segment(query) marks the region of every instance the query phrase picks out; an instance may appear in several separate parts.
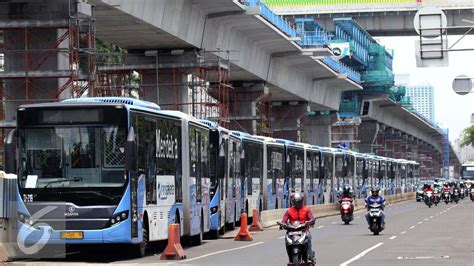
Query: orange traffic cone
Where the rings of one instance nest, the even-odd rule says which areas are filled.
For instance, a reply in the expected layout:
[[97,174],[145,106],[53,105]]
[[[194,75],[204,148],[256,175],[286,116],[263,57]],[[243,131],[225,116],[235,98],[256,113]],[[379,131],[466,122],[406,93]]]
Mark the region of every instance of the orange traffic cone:
[[178,224],[170,224],[169,226],[168,237],[168,243],[160,258],[160,260],[177,260],[184,259],[187,257],[186,256],[180,242],[180,225]]
[[236,241],[251,241],[253,240],[247,227],[247,214],[242,212],[240,222],[241,223],[241,227],[239,231],[239,232],[234,239]]
[[249,228],[249,231],[263,231],[263,228],[260,222],[259,211],[256,209],[254,209],[253,212],[253,218],[252,223]]

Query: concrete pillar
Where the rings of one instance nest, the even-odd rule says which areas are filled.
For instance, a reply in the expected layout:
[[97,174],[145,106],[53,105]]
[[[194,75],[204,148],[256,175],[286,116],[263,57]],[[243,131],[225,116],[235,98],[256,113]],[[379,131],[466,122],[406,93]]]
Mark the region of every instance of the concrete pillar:
[[[163,110],[178,110],[190,114],[192,113],[192,99],[190,94],[190,90],[187,79],[187,74],[180,69],[170,70],[172,69],[159,69],[158,72],[158,91],[156,86],[157,82],[156,70],[147,70],[143,72],[141,76],[142,78],[140,86],[140,97],[141,99],[153,102],[158,103]],[[159,94],[159,100],[157,94]]]
[[266,117],[261,111],[257,112],[258,103],[268,95],[269,89],[263,83],[249,84],[248,86],[244,86],[235,82],[234,88],[232,91],[232,98],[229,104],[229,111],[230,129],[247,132],[250,134],[258,134],[258,122],[264,119],[271,119],[271,117]]
[[310,144],[326,147],[332,147],[331,138],[331,127],[337,120],[337,115],[333,113],[333,114],[326,116],[322,116],[308,117],[305,119],[306,137],[307,142]]
[[[55,77],[51,78],[27,78],[28,72],[37,71],[55,71],[69,69],[69,61],[68,57],[56,51],[49,53],[43,50],[49,49],[66,30],[53,28],[49,29],[39,29],[32,26],[27,29],[29,30],[18,28],[3,31],[5,50],[5,69],[4,74],[8,74],[10,78],[5,80],[4,97],[7,101],[5,105],[5,120],[14,120],[16,115],[16,108],[21,104],[42,101],[55,98],[59,88],[64,84],[66,80]],[[15,20],[34,23],[52,20],[69,20],[68,1],[53,0],[51,1],[13,2],[5,3],[0,5],[0,20],[8,22]],[[68,46],[66,39],[59,47]],[[66,97],[64,94],[59,97]],[[40,51],[37,49],[44,49]]]
[[372,149],[372,145],[377,136],[379,129],[379,123],[376,121],[364,121],[360,124],[359,129],[359,141],[360,139],[359,147],[359,151],[363,153],[369,153],[373,152]]
[[274,137],[286,139],[299,142],[307,142],[307,137],[304,131],[304,127],[301,121],[306,118],[309,110],[308,104],[303,102],[278,102],[273,104],[272,111],[272,115],[274,119],[272,125],[274,133]]

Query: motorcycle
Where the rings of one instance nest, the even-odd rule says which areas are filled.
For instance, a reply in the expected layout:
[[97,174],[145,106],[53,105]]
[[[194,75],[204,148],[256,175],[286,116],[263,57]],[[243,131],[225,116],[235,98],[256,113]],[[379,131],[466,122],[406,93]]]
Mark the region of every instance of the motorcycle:
[[346,225],[350,223],[353,219],[353,208],[352,199],[350,198],[343,198],[341,199],[340,208],[341,218],[342,220]]
[[465,188],[460,188],[460,198],[462,201],[465,197]]
[[450,192],[448,190],[444,190],[442,196],[444,201],[447,205],[450,201]]
[[474,201],[474,187],[472,186],[471,185],[470,193],[470,197],[471,201]]
[[382,216],[383,214],[382,205],[377,203],[374,203],[369,205],[368,209],[369,219],[369,228],[371,232],[373,232],[374,235],[378,235],[384,228],[384,224],[382,224]]
[[430,209],[433,203],[433,193],[432,191],[429,191],[425,192],[424,200],[426,205],[427,205]]
[[307,237],[307,231],[310,225],[314,225],[315,219],[312,220],[302,223],[298,221],[292,223],[284,224],[277,222],[281,229],[287,230],[286,231],[285,243],[287,252],[290,262],[288,265],[315,265],[314,252],[313,254],[313,258],[308,257],[307,245],[307,241],[309,241]]
[[433,202],[435,205],[436,206],[438,205],[440,201],[440,197],[439,192],[435,190],[433,194]]
[[453,193],[453,201],[457,204],[459,201],[460,196],[460,192],[458,188],[454,188]]

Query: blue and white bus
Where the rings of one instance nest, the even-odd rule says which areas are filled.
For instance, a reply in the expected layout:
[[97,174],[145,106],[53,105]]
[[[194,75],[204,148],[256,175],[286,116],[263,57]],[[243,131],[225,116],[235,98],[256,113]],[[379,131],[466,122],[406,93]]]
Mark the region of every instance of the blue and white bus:
[[284,191],[283,196],[284,200],[283,204],[283,208],[287,208],[291,206],[290,199],[291,194],[297,192],[304,193],[305,179],[305,147],[303,144],[283,139],[276,139],[277,143],[283,144],[285,151],[284,155],[285,161],[285,182],[283,190]]
[[264,141],[258,139],[247,133],[236,131],[231,131],[231,134],[239,138],[241,145],[241,150],[240,154],[241,158],[241,173],[243,177],[243,183],[241,184],[242,198],[241,212],[247,213],[248,217],[253,217],[253,209],[259,210],[260,212],[264,210],[263,207],[264,197],[263,199],[264,187],[263,173],[264,165]]
[[268,210],[277,209],[283,207],[283,200],[285,180],[285,166],[284,145],[269,137],[257,136],[252,136],[264,142],[263,177],[264,186],[263,197],[263,209]]
[[[181,235],[189,237],[193,243],[200,243],[204,233],[209,232],[209,127],[184,113],[173,111],[161,111],[156,104],[128,98],[81,98],[55,103],[36,104],[20,106],[17,115],[17,142],[12,141],[7,143],[10,159],[17,158],[18,168],[14,162],[9,162],[7,171],[18,174],[18,196],[19,240],[27,244],[42,242],[52,244],[131,244],[136,255],[143,256],[149,241],[168,239],[168,224],[181,223]],[[50,212],[43,213],[46,206]],[[42,229],[35,226],[42,223]]]
[[318,147],[308,144],[304,144],[305,150],[305,178],[304,176],[305,183],[304,187],[305,191],[306,205],[313,205],[317,204],[320,196],[319,192],[320,174],[320,167],[321,153]]
[[205,120],[199,120],[210,127],[209,137],[210,143],[209,149],[210,153],[210,202],[209,206],[210,210],[210,232],[211,238],[217,238],[219,233],[224,234],[227,228],[231,230],[235,228],[236,223],[240,221],[241,197],[240,188],[241,184],[240,161],[240,139],[230,134],[229,130],[219,126],[216,122]]
[[463,164],[462,163],[461,170],[461,178],[465,180],[469,180],[474,181],[474,162],[467,162]]

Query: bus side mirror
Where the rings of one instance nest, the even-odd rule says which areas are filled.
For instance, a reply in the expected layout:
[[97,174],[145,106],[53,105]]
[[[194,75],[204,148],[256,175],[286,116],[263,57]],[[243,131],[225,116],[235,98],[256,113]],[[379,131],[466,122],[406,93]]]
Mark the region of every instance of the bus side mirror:
[[137,146],[135,138],[135,134],[132,126],[129,131],[127,136],[127,140],[125,146],[125,164],[126,170],[131,171],[136,171],[137,169]]
[[8,174],[16,174],[16,167],[17,163],[16,156],[16,143],[15,138],[16,134],[16,129],[12,129],[8,134],[5,141],[5,148],[4,146],[5,152],[4,156],[5,172]]

